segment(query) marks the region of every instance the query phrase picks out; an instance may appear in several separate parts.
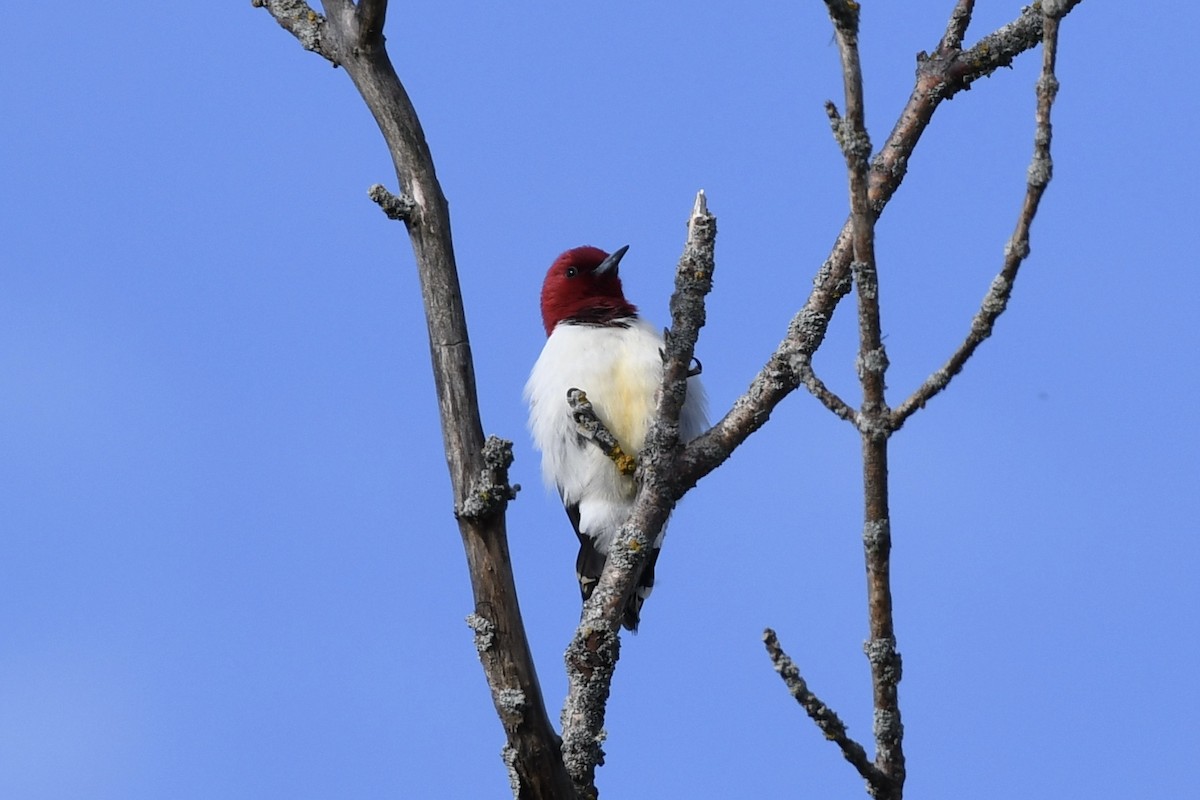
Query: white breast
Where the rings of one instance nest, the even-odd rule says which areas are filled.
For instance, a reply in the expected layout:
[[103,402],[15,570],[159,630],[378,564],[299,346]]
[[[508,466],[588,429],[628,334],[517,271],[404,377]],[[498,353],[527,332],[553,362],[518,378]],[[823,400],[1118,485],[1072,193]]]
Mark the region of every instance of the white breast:
[[[595,539],[598,551],[605,553],[613,535],[629,513],[635,490],[633,479],[619,474],[611,461],[593,443],[579,440],[566,398],[569,388],[585,390],[599,417],[628,452],[635,455],[641,450],[654,409],[654,397],[661,379],[663,341],[656,328],[641,319],[632,318],[627,326],[559,324],[549,337],[525,387],[525,396],[530,406],[529,426],[536,446],[542,453],[543,478],[558,489],[565,503],[580,505],[580,530]],[[706,429],[703,389],[693,377],[680,421],[680,435],[686,441]]]

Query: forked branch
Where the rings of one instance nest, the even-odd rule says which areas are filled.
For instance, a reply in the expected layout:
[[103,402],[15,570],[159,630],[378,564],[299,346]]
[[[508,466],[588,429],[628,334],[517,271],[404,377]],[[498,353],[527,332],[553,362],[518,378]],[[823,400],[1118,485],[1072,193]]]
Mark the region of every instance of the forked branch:
[[[764,425],[779,402],[798,387],[811,372],[811,358],[823,340],[836,307],[851,288],[852,223],[848,220],[834,244],[830,256],[817,273],[810,296],[789,324],[785,337],[742,395],[712,429],[688,445],[683,456],[681,481],[688,488],[723,463],[744,440]],[[908,160],[937,109],[978,80],[1007,65],[1041,41],[1043,15],[1039,2],[1023,9],[1018,17],[965,50],[956,48],[918,56],[915,86],[893,129],[870,163],[868,197],[876,216],[882,212],[904,178]],[[1063,4],[1063,15],[1080,1]],[[826,397],[826,405],[838,406]]]
[[845,725],[837,714],[811,691],[795,663],[782,648],[774,630],[766,628],[763,637],[764,643],[775,669],[780,675],[789,691],[817,726],[826,739],[835,743],[841,750],[845,758],[871,786],[886,784],[888,779],[872,762],[861,744],[849,736]]
[[[811,694],[794,664],[781,650],[770,628],[765,635],[769,654],[788,686],[828,738],[835,740],[863,777],[873,798],[902,799],[905,776],[903,735],[897,691],[902,669],[895,638],[890,585],[891,530],[888,509],[887,441],[908,417],[945,386],[988,335],[1007,304],[1019,266],[1029,252],[1029,229],[1051,175],[1050,114],[1058,84],[1054,74],[1059,20],[1081,0],[1047,0],[1043,4],[1043,69],[1038,82],[1034,154],[1028,173],[1026,193],[1014,234],[1005,249],[1004,264],[972,325],[966,341],[944,366],[894,412],[888,409],[884,395],[887,358],[883,348],[879,316],[879,290],[873,245],[874,208],[868,204],[869,190],[864,179],[865,128],[863,124],[861,72],[857,50],[858,4],[826,0],[834,25],[843,67],[847,113],[842,118],[830,104],[829,115],[848,167],[851,209],[848,238],[852,259],[851,273],[858,290],[860,346],[857,368],[863,392],[863,408],[852,420],[862,433],[864,473],[864,547],[866,555],[870,636],[864,646],[872,671],[876,757],[870,764],[860,746],[847,737],[839,719]],[[923,64],[956,64],[956,50],[970,21],[973,2],[959,0],[933,59],[925,57]],[[800,375],[824,404],[840,416],[845,416],[827,389],[813,377],[806,357],[799,360]],[[821,274],[832,274],[827,263]]]
[[1027,185],[1014,232],[1004,249],[1001,269],[992,282],[963,342],[940,368],[936,371],[902,403],[893,412],[890,423],[893,429],[899,429],[908,418],[949,385],[950,381],[960,372],[979,346],[992,334],[997,319],[1006,309],[1020,269],[1030,252],[1030,230],[1041,200],[1052,176],[1051,137],[1051,111],[1059,86],[1055,71],[1059,22],[1080,0],[1042,2],[1046,16],[1043,28],[1043,65],[1036,87],[1037,99],[1033,155],[1027,171]]

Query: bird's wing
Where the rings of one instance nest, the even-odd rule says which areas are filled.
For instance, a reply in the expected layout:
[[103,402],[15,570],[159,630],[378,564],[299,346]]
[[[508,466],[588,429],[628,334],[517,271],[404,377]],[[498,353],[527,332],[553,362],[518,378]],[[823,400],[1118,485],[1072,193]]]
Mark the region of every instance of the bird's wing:
[[578,503],[564,503],[565,510],[580,543],[580,548],[576,564],[576,571],[582,597],[585,602],[590,597],[603,569],[606,560],[605,556],[595,549],[591,538],[580,531],[580,512]]

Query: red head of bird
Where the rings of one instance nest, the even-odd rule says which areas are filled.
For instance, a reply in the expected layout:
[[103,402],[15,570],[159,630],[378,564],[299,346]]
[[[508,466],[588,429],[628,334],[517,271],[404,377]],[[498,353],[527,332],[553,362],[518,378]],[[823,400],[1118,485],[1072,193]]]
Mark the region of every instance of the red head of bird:
[[580,323],[605,324],[621,318],[636,316],[637,310],[624,296],[618,270],[620,260],[628,249],[626,245],[609,255],[597,247],[583,246],[563,252],[552,264],[545,277],[541,294],[541,312],[547,336],[551,334],[558,323],[567,320]]

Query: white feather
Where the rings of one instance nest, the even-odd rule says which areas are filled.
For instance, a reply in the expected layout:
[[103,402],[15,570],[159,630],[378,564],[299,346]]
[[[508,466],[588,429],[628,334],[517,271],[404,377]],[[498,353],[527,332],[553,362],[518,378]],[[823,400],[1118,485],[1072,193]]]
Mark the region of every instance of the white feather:
[[[558,490],[565,504],[579,504],[581,532],[589,536],[600,553],[606,554],[617,530],[631,512],[636,487],[632,478],[620,475],[612,461],[593,444],[579,438],[567,400],[568,389],[579,388],[587,394],[599,418],[616,437],[628,454],[639,454],[654,413],[654,398],[662,376],[662,337],[654,326],[639,318],[630,318],[627,326],[559,323],[549,337],[523,391],[530,408],[529,427],[536,447],[542,452],[543,479]],[[707,429],[704,390],[698,378],[691,378],[680,418],[680,438],[686,442]]]

